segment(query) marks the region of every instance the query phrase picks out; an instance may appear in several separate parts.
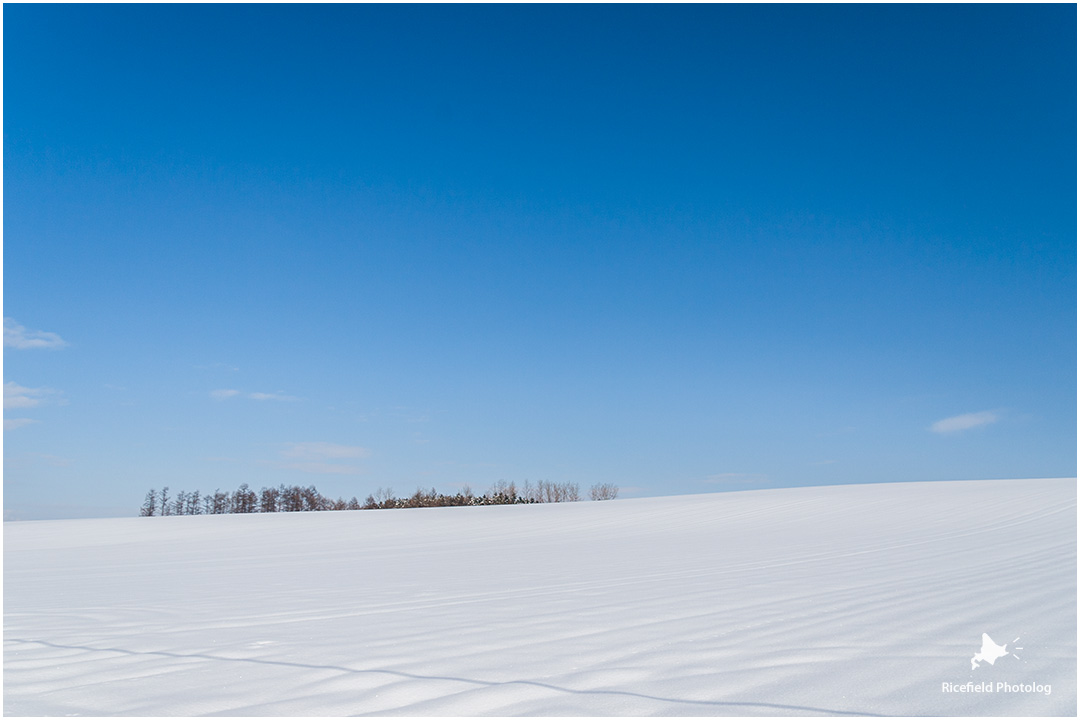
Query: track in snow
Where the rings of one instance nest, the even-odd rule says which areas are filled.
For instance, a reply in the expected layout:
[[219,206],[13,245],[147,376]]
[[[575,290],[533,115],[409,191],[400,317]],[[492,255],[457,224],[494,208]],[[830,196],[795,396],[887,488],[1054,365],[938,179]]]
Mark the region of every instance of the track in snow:
[[[4,523],[4,712],[8,715],[946,715],[1076,715],[1076,481],[1069,479],[831,486],[575,504],[297,514],[76,520]],[[942,683],[984,682],[1051,686],[1051,692],[945,693]],[[1017,652],[972,670],[983,632]]]

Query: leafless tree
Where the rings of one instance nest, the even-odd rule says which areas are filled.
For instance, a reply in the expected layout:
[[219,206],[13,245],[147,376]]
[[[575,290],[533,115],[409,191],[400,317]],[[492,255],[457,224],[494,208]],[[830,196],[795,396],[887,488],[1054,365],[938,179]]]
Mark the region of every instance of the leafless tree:
[[553,483],[549,481],[544,480],[542,481],[538,481],[536,491],[538,502],[557,502],[557,489]]
[[313,485],[302,489],[301,492],[304,511],[320,511],[328,508],[327,500],[321,496]]
[[[181,515],[272,512],[288,512],[361,509],[516,504],[542,502],[569,502],[580,500],[579,486],[575,483],[555,483],[543,480],[534,485],[527,480],[520,486],[511,481],[498,480],[485,495],[475,496],[470,486],[464,485],[461,492],[451,495],[440,494],[433,486],[429,491],[420,487],[408,498],[396,498],[391,488],[380,488],[362,504],[354,497],[347,501],[340,497],[336,500],[322,496],[313,485],[306,487],[281,485],[277,488],[262,488],[258,494],[244,482],[233,494],[216,489],[213,493],[179,491],[174,499],[170,499],[168,485],[159,492],[151,488],[140,510],[140,515]],[[611,499],[619,489],[609,483],[589,489],[592,499]]]
[[278,510],[279,492],[276,488],[269,488],[263,487],[260,493],[260,502],[259,511],[265,513],[275,512]]
[[537,502],[552,503],[561,501],[561,492],[558,485],[550,481],[544,480],[537,482],[536,491]]
[[155,516],[157,505],[157,491],[152,488],[148,492],[140,511],[140,516]]
[[516,485],[512,481],[508,483],[504,480],[500,480],[492,485],[487,495],[488,501],[492,504],[511,504],[516,503],[518,498]]
[[302,489],[298,486],[287,486],[282,484],[279,489],[279,511],[286,512],[299,512],[304,510],[304,501]]
[[618,494],[619,488],[613,483],[599,483],[590,487],[590,499],[594,501],[609,500],[616,499]]
[[237,513],[253,513],[258,510],[256,493],[250,489],[247,483],[242,483],[233,495],[232,512]]
[[380,486],[375,492],[374,497],[375,502],[378,507],[392,507],[395,499],[393,489],[390,487],[384,488]]
[[213,497],[212,510],[213,514],[225,514],[231,511],[231,504],[229,494],[216,489]]
[[580,500],[580,489],[578,484],[573,482],[557,483],[545,480],[537,483],[535,492],[536,502],[552,503],[561,502],[574,502]]
[[535,503],[542,502],[542,494],[539,485],[534,486],[529,480],[525,480],[519,492],[519,496],[524,502],[531,503]]
[[172,514],[180,516],[185,514],[187,499],[187,493],[179,490],[173,503],[173,512]]

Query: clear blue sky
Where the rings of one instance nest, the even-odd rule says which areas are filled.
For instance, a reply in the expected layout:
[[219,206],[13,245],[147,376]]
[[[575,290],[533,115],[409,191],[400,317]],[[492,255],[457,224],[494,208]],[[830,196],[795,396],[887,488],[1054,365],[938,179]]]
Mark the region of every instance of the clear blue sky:
[[1076,475],[1076,6],[112,6],[4,6],[4,507],[8,519],[134,514],[150,486],[200,491],[313,483],[326,495],[363,496],[380,486],[484,489],[498,479],[618,483],[625,497],[832,483]]

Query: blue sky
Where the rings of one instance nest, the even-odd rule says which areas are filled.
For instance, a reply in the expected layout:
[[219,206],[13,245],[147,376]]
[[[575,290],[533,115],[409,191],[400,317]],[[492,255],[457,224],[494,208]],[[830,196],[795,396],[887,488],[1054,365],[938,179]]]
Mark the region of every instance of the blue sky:
[[314,484],[326,495],[364,496],[379,487],[485,488],[498,479],[618,483],[626,497],[831,483],[1067,476],[1076,474],[1076,6],[4,6],[4,12],[4,506],[7,519],[135,514],[146,490]]

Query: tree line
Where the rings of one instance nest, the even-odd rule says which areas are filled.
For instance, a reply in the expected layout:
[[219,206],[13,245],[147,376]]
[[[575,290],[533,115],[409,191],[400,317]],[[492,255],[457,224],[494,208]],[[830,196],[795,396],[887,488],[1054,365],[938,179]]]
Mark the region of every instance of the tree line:
[[[307,487],[282,485],[254,491],[245,483],[232,493],[218,490],[212,493],[178,491],[170,497],[168,486],[149,490],[140,509],[140,516],[329,511],[371,509],[398,509],[402,508],[523,504],[579,501],[582,497],[578,483],[553,483],[545,480],[532,485],[528,480],[520,486],[513,482],[498,481],[484,494],[476,496],[468,485],[456,494],[448,495],[419,488],[410,496],[399,499],[390,488],[380,488],[361,504],[355,496],[347,501],[340,497],[336,500],[322,496],[313,485]],[[612,483],[600,483],[589,488],[590,500],[608,500],[617,498],[619,488]]]

